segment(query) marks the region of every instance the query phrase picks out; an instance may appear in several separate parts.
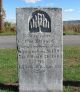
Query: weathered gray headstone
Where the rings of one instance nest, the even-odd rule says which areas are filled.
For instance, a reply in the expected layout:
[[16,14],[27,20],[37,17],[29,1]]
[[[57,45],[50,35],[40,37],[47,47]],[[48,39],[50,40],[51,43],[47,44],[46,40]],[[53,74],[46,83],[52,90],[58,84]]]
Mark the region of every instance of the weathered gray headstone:
[[17,8],[17,42],[18,60],[19,84],[19,91],[22,92],[62,92],[62,83],[63,81],[62,76],[63,78],[62,69],[62,34],[62,10],[59,8]]

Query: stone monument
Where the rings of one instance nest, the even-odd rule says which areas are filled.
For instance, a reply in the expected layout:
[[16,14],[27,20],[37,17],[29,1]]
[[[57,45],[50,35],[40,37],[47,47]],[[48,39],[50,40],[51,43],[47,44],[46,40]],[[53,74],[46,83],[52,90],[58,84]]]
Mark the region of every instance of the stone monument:
[[62,34],[63,36],[62,27],[62,9],[58,8],[17,8],[17,43],[18,61],[18,67],[19,85],[19,92],[62,92],[63,80],[63,70],[62,64],[63,66],[62,57],[63,56],[62,54],[63,50],[62,45]]

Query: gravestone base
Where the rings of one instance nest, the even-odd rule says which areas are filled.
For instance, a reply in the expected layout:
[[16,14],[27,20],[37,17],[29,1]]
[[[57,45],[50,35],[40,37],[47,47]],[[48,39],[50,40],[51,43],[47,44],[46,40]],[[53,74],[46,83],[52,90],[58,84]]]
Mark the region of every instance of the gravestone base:
[[[44,85],[43,84],[39,86],[36,86],[35,88],[34,87],[28,87],[26,88],[26,85],[22,85],[20,86],[21,88],[19,90],[20,90],[20,92],[64,92],[62,90],[64,88],[62,87],[62,81],[57,81],[57,82],[53,81],[53,84],[49,84],[49,83],[44,84]],[[54,86],[52,86],[54,84]],[[42,85],[43,85],[43,86]],[[45,86],[44,85],[45,85]],[[44,87],[43,86],[44,86]]]
[[34,90],[30,91],[32,90],[28,90],[24,91],[18,91],[21,92],[64,92],[60,90],[45,90],[47,91],[39,90],[38,91]]
[[31,91],[27,90],[29,91],[18,91],[21,92],[61,92],[63,91],[56,90],[52,91],[54,90],[48,90],[44,91],[40,90],[39,91],[33,90],[35,91]]

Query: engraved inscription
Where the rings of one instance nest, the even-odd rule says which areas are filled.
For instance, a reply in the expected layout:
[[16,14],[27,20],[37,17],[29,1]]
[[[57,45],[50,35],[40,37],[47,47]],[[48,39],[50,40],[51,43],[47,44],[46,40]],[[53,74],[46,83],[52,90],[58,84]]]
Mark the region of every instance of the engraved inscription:
[[[53,71],[53,66],[44,66],[44,67],[40,65],[33,66],[25,65],[27,64],[23,65],[19,65],[19,69],[23,69],[23,70],[27,71],[27,69],[31,69],[34,73],[38,73],[45,72],[47,70],[48,70],[52,69]],[[56,67],[56,66],[55,65],[55,67]]]
[[37,11],[32,14],[32,17],[29,22],[29,28],[30,32],[51,32],[51,21],[49,15],[47,13],[40,10]]
[[[25,40],[23,42],[22,47],[21,45],[19,49],[18,47],[18,51],[22,53],[21,56],[19,53],[19,58],[20,58],[26,62],[24,67],[23,68],[24,69],[25,67],[25,71],[28,71],[28,69],[31,69],[31,72],[38,73],[44,72],[45,73],[47,71],[52,70],[50,71],[54,70],[55,62],[56,59],[59,60],[60,54],[60,50],[58,46],[54,46],[54,38],[51,39],[51,36],[53,35],[49,34],[44,35],[46,34],[36,34],[35,32],[34,36],[32,33],[28,35],[24,34],[23,35]],[[21,69],[22,69],[22,67],[20,67]],[[54,63],[54,67],[53,65]]]

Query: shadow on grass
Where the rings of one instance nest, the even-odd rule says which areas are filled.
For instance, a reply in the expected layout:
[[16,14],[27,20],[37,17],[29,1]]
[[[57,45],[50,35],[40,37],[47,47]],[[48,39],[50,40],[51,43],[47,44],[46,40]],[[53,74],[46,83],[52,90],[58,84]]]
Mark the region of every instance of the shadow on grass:
[[67,81],[63,81],[63,85],[65,86],[69,86],[80,87],[80,81],[75,81],[65,80]]
[[7,84],[0,83],[0,89],[3,90],[7,90],[17,92],[19,92],[19,90],[18,87],[19,89],[18,84],[13,84],[15,85],[11,84],[7,85]]
[[[6,84],[0,83],[0,89],[3,90],[7,90],[17,92],[19,92],[19,90],[18,87],[19,89],[18,83],[12,84],[8,84],[10,85]],[[63,85],[65,86],[69,86],[80,87],[80,81],[75,81],[65,80],[67,81],[63,81]]]

